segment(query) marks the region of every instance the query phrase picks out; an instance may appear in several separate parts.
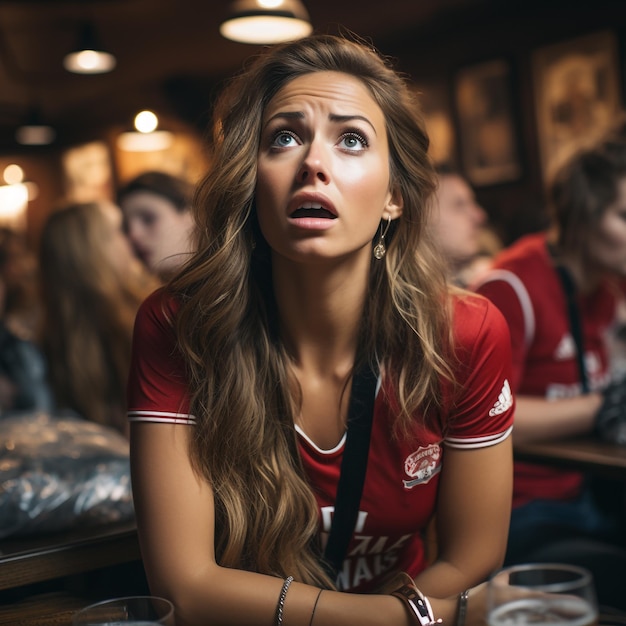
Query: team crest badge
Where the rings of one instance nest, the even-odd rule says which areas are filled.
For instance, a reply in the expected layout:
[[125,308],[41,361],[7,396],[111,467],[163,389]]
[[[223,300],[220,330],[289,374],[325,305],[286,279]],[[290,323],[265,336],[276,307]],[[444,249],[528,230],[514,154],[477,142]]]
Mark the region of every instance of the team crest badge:
[[440,462],[441,454],[441,447],[437,444],[433,444],[426,447],[421,447],[406,458],[404,464],[405,473],[412,479],[403,481],[405,489],[411,489],[420,484],[428,483],[433,476],[440,472],[441,466]]

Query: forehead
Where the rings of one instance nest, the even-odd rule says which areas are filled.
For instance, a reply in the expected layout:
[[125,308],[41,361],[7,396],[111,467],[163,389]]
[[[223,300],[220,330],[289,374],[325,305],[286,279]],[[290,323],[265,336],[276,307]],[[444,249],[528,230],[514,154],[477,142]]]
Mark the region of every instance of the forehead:
[[121,203],[124,210],[142,210],[144,211],[175,210],[173,203],[163,196],[148,190],[143,189],[139,189],[127,194]]
[[439,195],[448,195],[452,196],[467,195],[473,196],[473,191],[467,182],[459,176],[455,174],[443,174],[445,175],[440,175],[438,189]]
[[329,71],[309,73],[295,78],[282,87],[270,101],[265,111],[264,120],[282,109],[297,110],[301,107],[311,106],[328,108],[330,111],[343,114],[361,114],[365,113],[375,118],[376,122],[384,122],[384,117],[382,111],[363,82],[355,76],[339,72]]

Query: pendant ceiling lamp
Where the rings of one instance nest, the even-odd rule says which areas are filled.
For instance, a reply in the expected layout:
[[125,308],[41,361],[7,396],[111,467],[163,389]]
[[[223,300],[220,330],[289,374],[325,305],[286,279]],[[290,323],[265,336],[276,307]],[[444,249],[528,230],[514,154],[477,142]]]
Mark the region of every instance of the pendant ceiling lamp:
[[39,107],[33,107],[27,114],[22,124],[16,128],[15,135],[15,139],[20,145],[35,146],[47,145],[53,143],[56,137],[56,132],[53,127],[43,122]]
[[63,64],[65,69],[73,73],[84,74],[97,74],[110,72],[116,67],[116,59],[112,54],[104,50],[97,37],[94,25],[90,22],[86,22],[81,25],[77,45],[74,50],[67,54],[64,58]]
[[229,15],[220,27],[220,33],[226,38],[240,43],[257,44],[271,44],[299,39],[308,35],[312,32],[312,27],[307,10],[299,0],[233,0]]
[[120,134],[117,139],[117,145],[120,150],[131,152],[155,152],[168,149],[172,144],[174,138],[172,132],[161,130],[157,130],[159,122],[158,116],[154,112],[145,110],[138,113],[134,119],[134,130],[125,132]]

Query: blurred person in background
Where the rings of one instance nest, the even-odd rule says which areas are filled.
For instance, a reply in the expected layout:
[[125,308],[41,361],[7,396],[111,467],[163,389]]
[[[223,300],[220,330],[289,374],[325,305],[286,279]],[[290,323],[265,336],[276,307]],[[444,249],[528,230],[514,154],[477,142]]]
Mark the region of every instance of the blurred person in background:
[[0,227],[0,276],[3,285],[2,292],[2,303],[3,319],[12,332],[21,338],[31,340],[35,338],[40,319],[41,312],[38,291],[38,271],[36,255],[29,245],[23,234],[7,227]]
[[[510,327],[514,365],[512,387],[517,399],[513,443],[538,442],[594,433],[616,443],[626,443],[626,382],[611,380],[610,361],[606,343],[607,330],[614,324],[626,276],[626,141],[613,137],[575,155],[559,170],[549,189],[554,225],[548,232],[526,235],[495,257],[492,268],[476,289],[497,305],[503,313]],[[623,586],[626,575],[626,564],[623,485],[585,477],[582,472],[516,462],[513,505],[506,564],[533,561],[566,561],[588,566],[594,573],[601,601],[626,609]]]
[[431,232],[438,247],[448,265],[451,280],[460,286],[467,287],[484,267],[484,259],[489,260],[492,254],[494,237],[497,243],[497,238],[486,226],[487,214],[477,201],[473,190],[466,179],[449,166],[444,164],[437,167],[438,185],[432,213]]
[[2,226],[0,235],[0,413],[5,414],[15,411],[50,410],[54,404],[47,380],[45,360],[37,343],[36,336],[41,316],[41,306],[38,294],[38,272],[36,256],[21,233]]
[[163,279],[169,278],[188,258],[192,250],[192,234],[194,223],[190,208],[193,186],[187,180],[162,172],[153,171],[143,173],[130,181],[118,191],[118,202],[124,213],[127,231],[135,251],[149,269]]
[[155,280],[136,258],[123,231],[121,209],[110,203],[81,203],[66,206],[52,213],[45,224],[41,235],[39,256],[43,305],[42,345],[48,364],[51,383],[58,409],[71,409],[86,419],[115,428],[127,435],[125,415],[126,406],[125,387],[129,366],[132,331],[136,312],[143,299],[157,286]]

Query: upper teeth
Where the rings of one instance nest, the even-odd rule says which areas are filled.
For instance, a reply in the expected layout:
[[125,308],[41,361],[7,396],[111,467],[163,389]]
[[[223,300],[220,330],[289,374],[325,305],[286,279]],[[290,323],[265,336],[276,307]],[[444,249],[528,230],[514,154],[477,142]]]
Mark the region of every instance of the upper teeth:
[[321,204],[312,202],[306,202],[302,204],[301,208],[306,209],[323,209],[323,207]]

